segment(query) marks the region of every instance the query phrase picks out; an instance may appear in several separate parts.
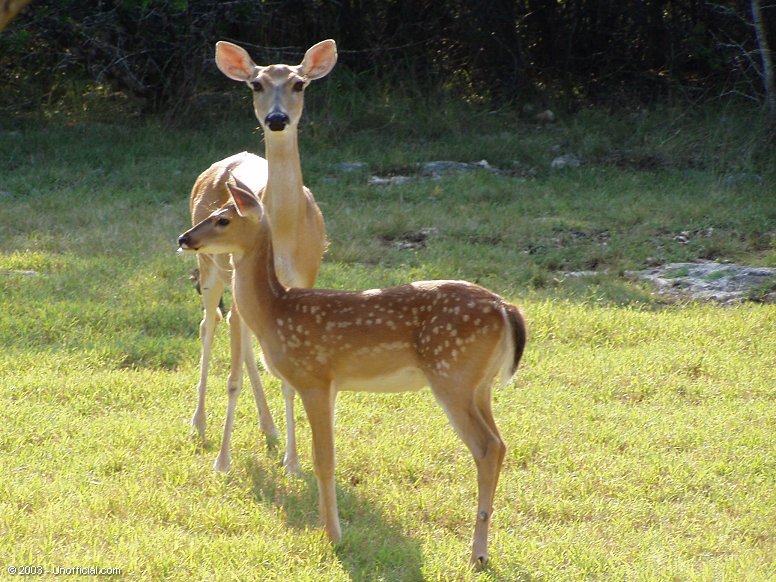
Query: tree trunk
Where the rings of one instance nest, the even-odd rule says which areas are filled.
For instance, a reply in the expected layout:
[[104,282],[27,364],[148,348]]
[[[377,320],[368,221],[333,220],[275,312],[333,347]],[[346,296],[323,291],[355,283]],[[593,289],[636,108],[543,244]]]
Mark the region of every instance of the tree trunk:
[[762,9],[759,0],[751,0],[751,6],[753,18],[753,22],[762,63],[766,103],[769,120],[772,122],[776,121],[776,81],[774,78],[773,63],[771,53],[768,42],[766,28],[763,21],[762,14]]

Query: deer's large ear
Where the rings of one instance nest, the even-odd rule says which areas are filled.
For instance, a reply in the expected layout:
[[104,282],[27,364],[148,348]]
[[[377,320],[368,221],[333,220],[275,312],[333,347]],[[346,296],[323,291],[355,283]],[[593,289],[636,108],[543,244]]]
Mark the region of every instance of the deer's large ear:
[[216,51],[215,58],[217,66],[227,77],[237,81],[248,81],[254,77],[257,67],[246,51],[242,48],[232,43],[225,41],[220,41],[216,43]]
[[337,61],[337,53],[335,40],[327,39],[316,44],[307,50],[300,66],[300,72],[311,80],[318,79],[325,76],[332,70]]
[[261,204],[258,200],[248,188],[238,180],[235,179],[233,184],[232,181],[227,182],[227,186],[230,192],[232,199],[235,204],[238,214],[243,217],[254,222],[258,223],[261,219],[263,215],[263,209]]

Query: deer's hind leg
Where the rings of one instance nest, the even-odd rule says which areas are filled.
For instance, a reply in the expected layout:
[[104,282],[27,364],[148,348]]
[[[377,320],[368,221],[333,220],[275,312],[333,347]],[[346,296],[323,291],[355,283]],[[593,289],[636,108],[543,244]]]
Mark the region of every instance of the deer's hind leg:
[[472,390],[462,390],[449,384],[449,381],[442,382],[432,380],[432,388],[437,399],[457,433],[473,455],[477,471],[478,495],[477,513],[472,548],[471,563],[479,568],[488,562],[488,534],[493,508],[493,500],[506,449],[493,418],[490,399],[490,385],[481,384]]

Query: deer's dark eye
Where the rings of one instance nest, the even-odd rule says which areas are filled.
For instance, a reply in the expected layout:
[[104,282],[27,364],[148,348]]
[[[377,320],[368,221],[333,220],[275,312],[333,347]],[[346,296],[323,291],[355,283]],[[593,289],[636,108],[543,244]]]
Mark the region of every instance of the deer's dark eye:
[[230,222],[231,221],[227,218],[221,217],[216,222],[217,225],[220,226],[227,226]]
[[252,88],[255,92],[259,92],[263,91],[263,87],[259,81],[251,81],[250,84]]
[[297,92],[300,92],[304,90],[304,82],[302,81],[298,81],[293,85],[293,90]]

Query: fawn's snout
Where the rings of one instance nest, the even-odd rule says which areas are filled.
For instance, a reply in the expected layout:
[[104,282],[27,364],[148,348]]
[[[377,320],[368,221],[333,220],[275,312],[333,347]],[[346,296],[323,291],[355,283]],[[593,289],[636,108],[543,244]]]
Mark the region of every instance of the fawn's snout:
[[190,245],[191,241],[190,237],[188,233],[185,233],[178,237],[178,245],[180,250],[196,250]]

